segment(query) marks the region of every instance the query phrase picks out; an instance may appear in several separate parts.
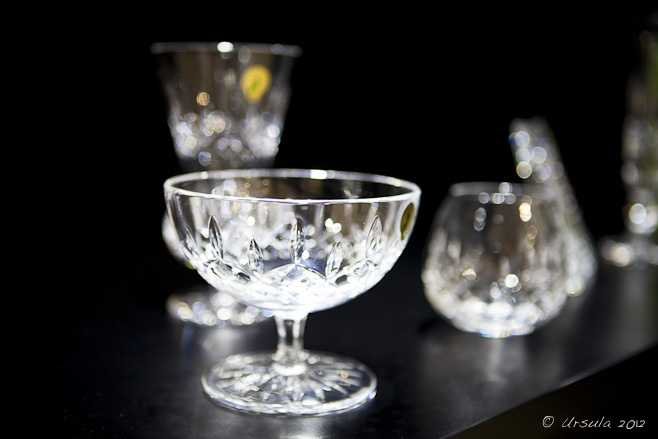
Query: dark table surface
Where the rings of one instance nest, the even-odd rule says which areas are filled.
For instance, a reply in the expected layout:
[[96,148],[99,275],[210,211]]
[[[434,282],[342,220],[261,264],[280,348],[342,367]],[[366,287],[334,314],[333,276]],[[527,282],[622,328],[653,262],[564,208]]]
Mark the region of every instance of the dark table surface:
[[[309,316],[305,347],[353,356],[371,367],[380,381],[376,398],[353,412],[321,417],[279,417],[245,414],[219,408],[204,395],[199,378],[203,370],[225,355],[248,350],[273,349],[277,340],[272,320],[250,327],[202,328],[176,321],[168,316],[163,304],[145,298],[148,288],[169,288],[196,283],[196,275],[175,273],[188,270],[172,264],[170,274],[159,272],[161,281],[141,286],[132,284],[86,285],[93,302],[75,310],[59,328],[64,345],[57,358],[60,427],[69,437],[238,438],[353,438],[440,438],[462,432],[467,435],[482,432],[489,438],[496,434],[563,437],[565,433],[591,434],[562,425],[569,419],[611,420],[616,430],[623,420],[644,421],[643,429],[634,429],[635,436],[655,430],[655,403],[642,400],[657,391],[655,370],[658,335],[658,272],[654,269],[638,271],[602,265],[591,291],[570,300],[560,317],[529,335],[507,339],[490,339],[458,331],[437,316],[425,300],[419,271],[421,252],[412,246],[378,286],[343,306]],[[542,427],[546,415],[556,420],[551,428]],[[141,269],[148,274],[148,264]]]

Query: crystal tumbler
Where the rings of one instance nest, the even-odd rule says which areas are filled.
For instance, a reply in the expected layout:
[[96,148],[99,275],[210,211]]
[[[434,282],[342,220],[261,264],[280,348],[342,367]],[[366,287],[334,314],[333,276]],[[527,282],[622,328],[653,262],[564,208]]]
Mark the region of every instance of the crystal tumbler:
[[527,334],[559,314],[566,300],[565,237],[559,205],[544,187],[503,183],[474,182],[454,184],[438,210],[428,245],[422,275],[426,297],[435,310],[459,329],[497,338]]

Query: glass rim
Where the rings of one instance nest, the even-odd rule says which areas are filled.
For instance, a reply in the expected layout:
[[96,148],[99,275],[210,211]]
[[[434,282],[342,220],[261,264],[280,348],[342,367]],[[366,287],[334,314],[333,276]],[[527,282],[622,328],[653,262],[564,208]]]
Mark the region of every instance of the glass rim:
[[[300,46],[275,43],[257,43],[235,42],[224,41],[208,42],[179,42],[173,41],[171,42],[157,42],[152,44],[150,49],[153,54],[180,53],[186,52],[190,53],[199,52],[206,52],[210,53],[215,52],[219,54],[233,54],[241,49],[246,48],[256,53],[261,53],[294,57],[298,57],[302,54],[302,50]],[[229,50],[220,50],[219,45],[226,42],[230,48]]]
[[525,183],[509,182],[505,181],[501,182],[487,181],[473,181],[471,182],[461,182],[452,184],[449,188],[449,194],[456,197],[461,196],[478,196],[483,193],[493,194],[491,193],[511,194],[518,196],[534,196],[546,199],[552,199],[555,197],[553,193],[550,189],[540,185]]
[[[313,169],[233,169],[195,172],[174,176],[165,180],[164,185],[165,193],[172,193],[199,198],[253,203],[258,202],[301,205],[337,204],[352,204],[401,201],[421,196],[421,188],[413,182],[392,177],[375,174],[357,172]],[[285,198],[255,197],[213,194],[185,189],[175,186],[181,183],[197,180],[240,178],[249,178],[267,177],[272,178],[295,178],[317,180],[338,180],[365,181],[407,189],[406,193],[377,197],[349,198]]]

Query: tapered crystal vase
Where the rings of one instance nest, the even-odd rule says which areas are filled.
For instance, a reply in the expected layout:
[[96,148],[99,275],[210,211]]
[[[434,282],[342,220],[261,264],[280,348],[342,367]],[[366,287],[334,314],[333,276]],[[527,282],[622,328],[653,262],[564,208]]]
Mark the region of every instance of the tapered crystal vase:
[[583,293],[592,282],[598,267],[597,255],[592,238],[587,228],[573,187],[570,181],[555,137],[546,120],[542,117],[537,116],[530,119],[516,119],[511,122],[509,140],[516,163],[517,174],[528,183],[542,186],[552,192],[557,202],[561,204],[566,230],[566,245],[568,249],[566,254],[568,279],[566,286],[569,296],[577,296]]

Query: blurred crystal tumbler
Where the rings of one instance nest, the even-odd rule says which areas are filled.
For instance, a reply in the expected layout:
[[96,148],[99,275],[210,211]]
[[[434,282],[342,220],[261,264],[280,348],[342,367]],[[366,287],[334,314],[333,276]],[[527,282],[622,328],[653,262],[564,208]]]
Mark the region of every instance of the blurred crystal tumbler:
[[156,55],[159,77],[163,86],[168,106],[168,123],[177,156],[185,172],[221,169],[271,167],[278,150],[289,101],[291,72],[295,58],[301,54],[301,49],[296,46],[238,43],[188,43],[155,43],[150,50]]
[[408,242],[415,221],[421,190],[412,183],[388,177],[335,171],[278,169],[217,171],[188,174],[167,179],[164,186],[168,212],[185,256],[208,283],[243,303],[271,311],[277,324],[278,344],[276,352],[257,352],[231,355],[210,368],[201,378],[205,392],[218,404],[251,412],[293,415],[334,413],[354,408],[371,399],[376,393],[376,377],[369,368],[350,358],[306,350],[303,346],[303,331],[308,314],[337,306],[355,298],[379,282],[395,263]]
[[538,326],[557,316],[563,308],[567,297],[566,284],[564,228],[558,205],[544,187],[529,185],[514,185],[507,183],[474,182],[454,184],[438,210],[428,244],[422,274],[426,297],[435,310],[459,329],[489,337],[501,338],[531,333]]

